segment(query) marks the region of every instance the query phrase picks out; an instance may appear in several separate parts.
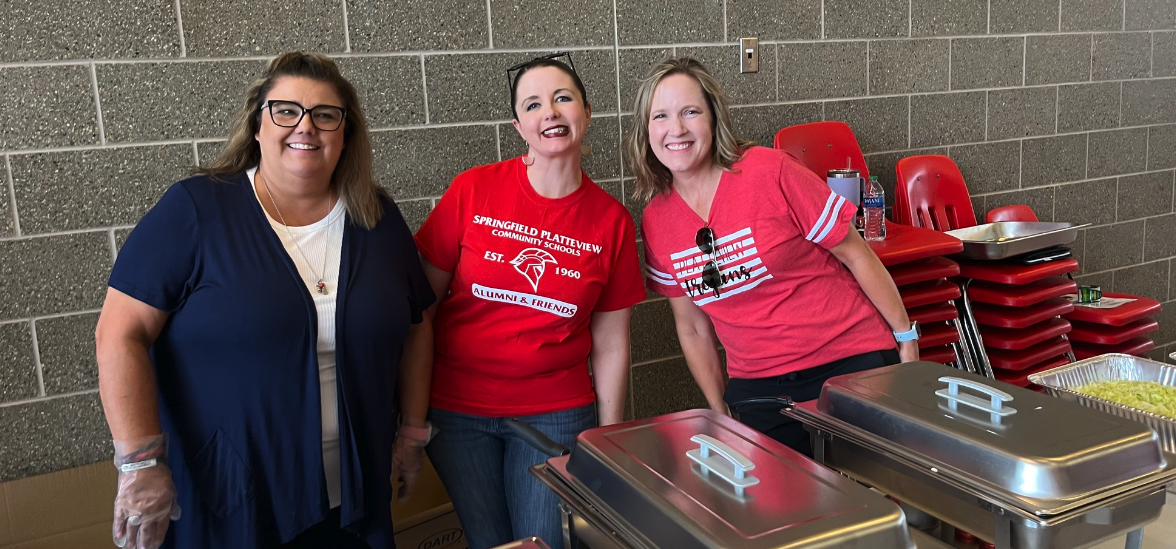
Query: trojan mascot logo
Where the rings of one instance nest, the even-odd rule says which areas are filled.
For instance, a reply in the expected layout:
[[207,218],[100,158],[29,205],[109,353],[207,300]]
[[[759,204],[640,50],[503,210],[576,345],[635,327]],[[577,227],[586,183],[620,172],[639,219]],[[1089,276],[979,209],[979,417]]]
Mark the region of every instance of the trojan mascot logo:
[[549,252],[536,248],[528,248],[521,251],[511,262],[515,269],[529,281],[534,291],[537,291],[538,284],[545,271],[545,265],[548,263],[557,263],[554,257]]

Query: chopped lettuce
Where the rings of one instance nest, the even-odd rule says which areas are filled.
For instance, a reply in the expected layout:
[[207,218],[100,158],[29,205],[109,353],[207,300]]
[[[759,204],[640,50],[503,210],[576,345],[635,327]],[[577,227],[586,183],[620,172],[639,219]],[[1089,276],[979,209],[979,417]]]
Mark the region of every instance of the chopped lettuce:
[[1093,383],[1076,388],[1075,391],[1171,418],[1176,419],[1176,387],[1166,386],[1155,382],[1145,381],[1107,381]]

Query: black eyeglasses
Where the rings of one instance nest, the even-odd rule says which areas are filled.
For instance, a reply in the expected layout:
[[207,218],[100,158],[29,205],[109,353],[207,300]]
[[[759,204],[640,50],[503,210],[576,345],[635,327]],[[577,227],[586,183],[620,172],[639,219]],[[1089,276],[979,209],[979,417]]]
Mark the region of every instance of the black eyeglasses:
[[346,110],[340,107],[328,105],[321,105],[308,109],[296,102],[280,100],[269,100],[262,104],[261,109],[264,110],[268,109],[274,124],[283,127],[297,127],[306,114],[310,112],[312,125],[322,131],[334,131],[340,128],[345,118]]
[[720,297],[720,287],[722,284],[722,277],[720,267],[715,256],[717,249],[713,230],[705,225],[696,234],[696,244],[700,250],[706,255],[711,255],[712,259],[705,264],[702,273],[702,281],[703,285],[711,289],[715,297]]
[[507,69],[508,89],[513,97],[515,89],[514,73],[537,61],[544,60],[555,60],[561,58],[567,58],[567,63],[573,72],[577,72],[569,52],[558,52],[534,58],[525,62],[517,64]]

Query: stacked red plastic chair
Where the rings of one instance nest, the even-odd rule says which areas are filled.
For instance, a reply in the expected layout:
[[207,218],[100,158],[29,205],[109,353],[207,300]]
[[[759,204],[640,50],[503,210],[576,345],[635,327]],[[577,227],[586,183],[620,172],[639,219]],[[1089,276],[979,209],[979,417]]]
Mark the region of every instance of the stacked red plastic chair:
[[[919,339],[920,358],[971,370],[970,354],[962,347],[962,331],[957,310],[952,301],[960,296],[960,288],[946,279],[959,275],[959,265],[944,256],[960,252],[963,247],[958,240],[939,233],[890,224],[888,240],[869,243],[895,280],[910,318],[922,326],[923,336]],[[859,145],[850,127],[843,122],[831,121],[796,125],[782,129],[775,135],[775,148],[785,150],[823,179],[828,170],[848,167],[857,170],[868,179],[868,170]]]
[[[1062,316],[1070,322],[1072,328],[1069,335],[1075,358],[1079,360],[1108,353],[1119,353],[1147,357],[1147,352],[1155,348],[1155,342],[1147,335],[1159,329],[1159,323],[1152,317],[1160,312],[1162,306],[1158,301],[1145,297],[1122,293],[1104,292],[1103,297],[1129,299],[1133,300],[1113,308],[1096,308],[1079,304],[1070,312]],[[994,209],[986,215],[986,222],[1005,221],[1036,221],[1037,217],[1028,206],[1016,205]]]
[[[960,274],[957,281],[962,292],[960,302],[964,311],[965,341],[978,365],[991,367],[990,374],[999,380],[1022,386],[1029,386],[1028,375],[1071,361],[1070,323],[1061,316],[1071,312],[1075,306],[1062,296],[1075,291],[1077,285],[1066,276],[1079,268],[1075,259],[1063,259],[1032,265],[959,259]],[[965,182],[958,168],[950,158],[939,154],[903,158],[896,166],[897,183],[894,215],[899,222],[943,232],[977,225],[976,220]]]

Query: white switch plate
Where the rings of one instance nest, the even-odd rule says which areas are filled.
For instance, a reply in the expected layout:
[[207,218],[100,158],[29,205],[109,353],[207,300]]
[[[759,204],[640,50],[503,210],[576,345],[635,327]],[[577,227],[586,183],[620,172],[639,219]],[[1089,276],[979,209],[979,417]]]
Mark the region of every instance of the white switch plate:
[[758,72],[759,68],[760,55],[757,38],[752,37],[750,38],[740,38],[740,73],[753,73]]

